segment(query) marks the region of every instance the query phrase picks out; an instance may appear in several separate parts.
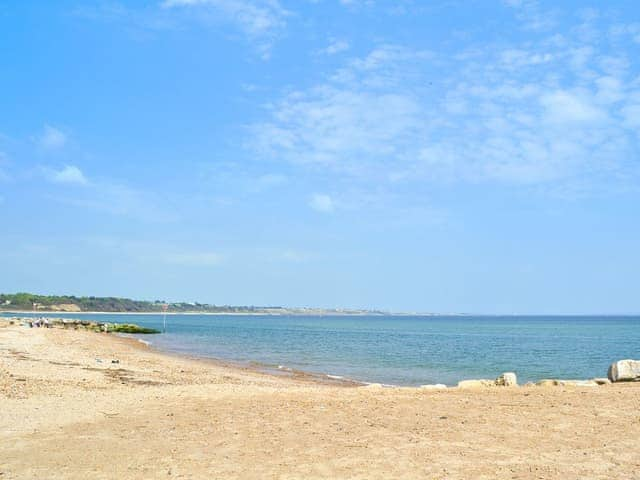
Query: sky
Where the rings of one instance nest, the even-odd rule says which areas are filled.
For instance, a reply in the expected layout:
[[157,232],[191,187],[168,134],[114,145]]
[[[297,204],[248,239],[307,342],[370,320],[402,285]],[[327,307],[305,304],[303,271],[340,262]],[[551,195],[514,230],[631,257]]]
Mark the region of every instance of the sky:
[[206,302],[215,304],[308,306],[450,313],[640,313],[640,6],[636,1],[439,0],[150,0],[144,1],[4,0],[0,10],[0,290]]

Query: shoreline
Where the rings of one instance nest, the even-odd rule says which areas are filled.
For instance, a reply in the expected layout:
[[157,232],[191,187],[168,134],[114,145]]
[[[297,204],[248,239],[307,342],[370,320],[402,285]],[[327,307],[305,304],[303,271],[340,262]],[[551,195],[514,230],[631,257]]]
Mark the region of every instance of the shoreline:
[[640,462],[640,424],[628,415],[637,411],[640,383],[614,384],[596,388],[575,386],[500,388],[493,387],[436,389],[371,386],[347,388],[302,377],[281,377],[206,360],[186,358],[152,349],[132,337],[61,328],[27,328],[0,321],[0,473],[4,478],[125,479],[162,478],[349,478],[366,479],[403,478],[501,479],[636,478]]
[[125,334],[115,333],[115,337],[134,340],[142,344],[148,349],[153,351],[161,355],[197,362],[201,362],[223,368],[236,369],[241,371],[252,372],[272,376],[278,378],[291,378],[308,380],[320,384],[349,387],[358,387],[371,385],[371,382],[366,382],[327,373],[319,373],[292,368],[282,365],[276,366],[253,360],[249,360],[245,362],[237,362],[221,358],[202,355],[183,353],[161,348],[157,346],[152,342],[147,341],[134,334]]
[[[456,384],[433,383],[429,384],[398,384],[352,378],[326,371],[320,372],[299,369],[282,365],[271,364],[253,359],[239,361],[190,352],[182,352],[160,347],[152,341],[144,340],[143,336],[153,338],[153,334],[120,333],[112,331],[109,336],[113,337],[133,340],[160,354],[193,361],[207,362],[223,368],[229,368],[269,375],[280,378],[302,378],[322,384],[329,384],[353,387],[409,388],[420,389],[426,388],[439,389],[489,387],[504,387],[503,375],[512,375],[514,384],[505,386],[528,387],[547,385],[562,386],[595,387],[612,383],[606,377],[607,372],[585,379],[553,377],[547,377],[529,381],[523,384],[518,384],[516,374],[512,372],[504,372],[494,379],[484,378],[469,378],[465,376],[457,380]],[[16,321],[23,327],[22,321],[27,317],[0,317],[0,327],[3,321]],[[55,317],[51,320],[65,320]],[[61,326],[53,324],[55,329]]]

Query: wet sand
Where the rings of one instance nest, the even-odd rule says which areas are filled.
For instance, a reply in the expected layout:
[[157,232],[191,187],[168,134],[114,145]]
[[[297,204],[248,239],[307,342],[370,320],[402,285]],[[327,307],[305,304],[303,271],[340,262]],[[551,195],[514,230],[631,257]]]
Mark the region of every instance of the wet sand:
[[0,323],[0,479],[47,478],[149,479],[162,478],[334,478],[523,479],[640,479],[640,384],[620,384],[591,387],[530,387],[432,391],[409,388],[378,388],[323,384],[303,375],[286,378],[220,364],[159,353],[134,340],[85,331],[8,326]]

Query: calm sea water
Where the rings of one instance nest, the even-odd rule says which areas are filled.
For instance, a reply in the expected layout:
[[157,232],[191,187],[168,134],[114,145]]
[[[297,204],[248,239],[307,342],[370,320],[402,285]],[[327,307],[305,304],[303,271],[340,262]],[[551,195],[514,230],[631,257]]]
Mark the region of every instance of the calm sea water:
[[[545,378],[589,378],[606,375],[609,364],[617,359],[640,358],[640,317],[609,317],[447,316],[420,317],[398,316],[332,317],[310,316],[237,316],[167,315],[167,334],[142,336],[158,348],[173,352],[234,361],[239,363],[258,362],[271,367],[282,366],[312,372],[335,375],[362,381],[401,385],[417,385],[429,383],[456,384],[459,380],[469,378],[493,378],[505,371],[516,371],[520,382]],[[54,317],[83,318],[114,322],[129,322],[162,329],[162,315],[125,315],[55,314]]]

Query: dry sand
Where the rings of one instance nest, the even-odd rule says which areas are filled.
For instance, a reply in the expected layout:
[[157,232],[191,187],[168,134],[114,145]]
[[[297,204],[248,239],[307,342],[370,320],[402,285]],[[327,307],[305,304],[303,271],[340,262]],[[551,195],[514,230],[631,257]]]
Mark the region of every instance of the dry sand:
[[595,388],[533,387],[432,391],[404,388],[374,388],[325,385],[302,378],[281,378],[246,370],[158,353],[132,340],[93,332],[8,326],[0,323],[0,479],[33,479],[292,478],[564,479],[640,479],[640,384],[607,385]]

